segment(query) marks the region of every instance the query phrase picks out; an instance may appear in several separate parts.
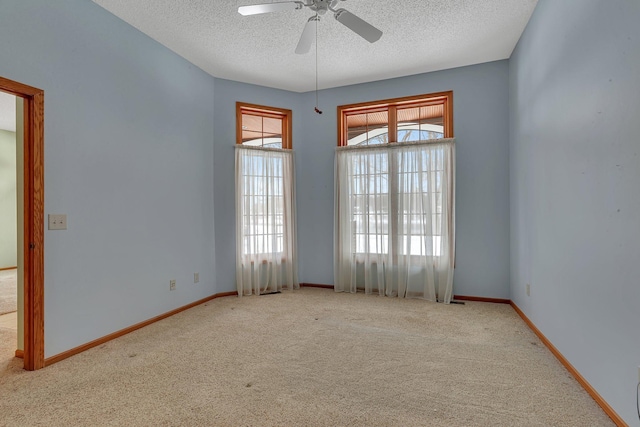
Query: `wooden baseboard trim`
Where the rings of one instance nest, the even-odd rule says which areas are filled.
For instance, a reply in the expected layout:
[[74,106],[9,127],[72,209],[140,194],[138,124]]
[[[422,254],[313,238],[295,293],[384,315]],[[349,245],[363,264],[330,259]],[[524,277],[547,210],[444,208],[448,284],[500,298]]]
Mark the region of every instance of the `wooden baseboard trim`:
[[12,266],[14,267],[4,267],[0,268],[0,271],[10,270],[17,269],[17,266]]
[[458,295],[454,295],[453,299],[456,300],[469,301],[484,302],[504,304],[510,304],[511,300],[507,299],[493,298],[473,296]]
[[212,300],[218,298],[230,296],[237,296],[237,291],[218,293],[165,313],[123,329],[97,339],[59,354],[45,359],[45,367],[53,364],[92,348],[107,342],[154,323],[196,306]]
[[334,289],[334,286],[332,285],[322,284],[304,283],[300,283],[300,287],[323,288],[321,289]]
[[551,352],[587,392],[611,419],[618,427],[628,427],[628,425],[599,394],[559,351],[542,333],[513,301],[509,302],[516,312],[545,345]]
[[18,349],[16,350],[15,351],[15,357],[23,359],[24,357],[24,351],[19,349]]

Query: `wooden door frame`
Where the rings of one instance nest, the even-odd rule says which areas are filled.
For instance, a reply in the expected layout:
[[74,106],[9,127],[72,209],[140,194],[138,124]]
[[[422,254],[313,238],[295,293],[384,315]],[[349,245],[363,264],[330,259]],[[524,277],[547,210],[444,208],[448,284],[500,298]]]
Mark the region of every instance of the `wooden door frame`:
[[30,86],[0,77],[0,91],[9,93],[24,99],[24,217],[23,240],[24,251],[23,255],[24,295],[24,370],[36,370],[45,367],[44,338],[44,143],[44,91]]

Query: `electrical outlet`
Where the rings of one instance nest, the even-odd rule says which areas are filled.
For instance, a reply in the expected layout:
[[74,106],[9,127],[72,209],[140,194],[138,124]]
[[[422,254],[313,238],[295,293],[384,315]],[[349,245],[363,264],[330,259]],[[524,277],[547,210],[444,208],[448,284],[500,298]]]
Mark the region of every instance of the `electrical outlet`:
[[67,230],[67,218],[66,214],[48,214],[48,230]]
[[176,280],[170,280],[170,291],[172,291],[176,289]]
[[198,283],[199,281],[199,273],[194,273],[194,283]]
[[530,284],[527,283],[526,286],[526,295],[529,296],[530,296]]

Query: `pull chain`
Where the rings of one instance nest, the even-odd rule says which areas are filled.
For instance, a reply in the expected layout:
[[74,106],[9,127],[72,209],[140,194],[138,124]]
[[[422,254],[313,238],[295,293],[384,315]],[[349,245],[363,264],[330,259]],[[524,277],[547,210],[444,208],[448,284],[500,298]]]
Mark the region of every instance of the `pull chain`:
[[316,105],[314,111],[319,114],[322,114],[322,111],[318,107],[318,25],[319,17],[316,11],[316,17],[315,24],[316,28],[315,53],[315,79]]

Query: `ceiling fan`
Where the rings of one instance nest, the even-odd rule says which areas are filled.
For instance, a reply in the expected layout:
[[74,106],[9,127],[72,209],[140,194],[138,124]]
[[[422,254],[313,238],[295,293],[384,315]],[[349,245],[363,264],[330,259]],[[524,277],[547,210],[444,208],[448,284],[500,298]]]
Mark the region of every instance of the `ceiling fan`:
[[375,42],[383,35],[381,31],[352,13],[342,8],[336,10],[335,6],[340,2],[346,0],[306,0],[302,1],[291,1],[257,4],[239,7],[238,12],[244,16],[291,10],[299,10],[307,7],[316,13],[308,20],[295,51],[298,55],[308,53],[314,39],[315,30],[314,26],[327,11],[333,12],[335,19],[371,43]]

